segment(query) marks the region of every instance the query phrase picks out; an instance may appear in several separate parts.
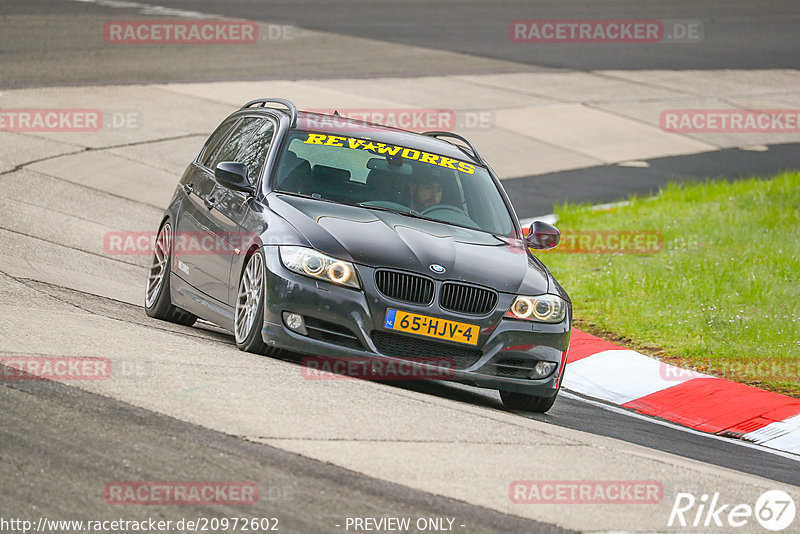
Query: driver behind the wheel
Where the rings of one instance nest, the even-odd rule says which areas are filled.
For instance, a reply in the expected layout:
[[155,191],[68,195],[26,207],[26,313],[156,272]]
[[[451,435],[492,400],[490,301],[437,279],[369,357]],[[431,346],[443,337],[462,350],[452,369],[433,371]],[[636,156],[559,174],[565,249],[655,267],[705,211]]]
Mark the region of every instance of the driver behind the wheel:
[[440,204],[442,199],[443,189],[441,178],[435,175],[423,175],[413,177],[409,185],[409,191],[411,199],[411,208],[417,212],[421,212],[433,206]]

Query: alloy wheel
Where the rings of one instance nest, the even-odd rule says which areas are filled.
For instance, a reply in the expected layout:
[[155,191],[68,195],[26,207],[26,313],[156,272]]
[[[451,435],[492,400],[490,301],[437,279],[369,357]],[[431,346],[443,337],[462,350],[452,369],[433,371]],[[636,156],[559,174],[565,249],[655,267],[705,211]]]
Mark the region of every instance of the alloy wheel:
[[237,343],[244,343],[251,331],[260,305],[263,281],[263,260],[260,252],[256,251],[250,258],[240,281],[235,312],[235,334]]
[[169,264],[171,245],[171,224],[165,223],[162,227],[158,235],[155,243],[153,261],[149,272],[146,293],[146,307],[151,308],[155,303],[164,284],[164,280],[169,271]]

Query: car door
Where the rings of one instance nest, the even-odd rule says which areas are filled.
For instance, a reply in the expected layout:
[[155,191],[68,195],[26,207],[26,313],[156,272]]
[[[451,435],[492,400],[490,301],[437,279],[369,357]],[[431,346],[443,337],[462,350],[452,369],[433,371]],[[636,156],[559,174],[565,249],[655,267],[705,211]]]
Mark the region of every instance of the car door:
[[244,117],[227,126],[227,131],[221,131],[222,127],[214,134],[188,176],[182,182],[187,198],[178,220],[174,251],[178,275],[201,292],[221,303],[228,303],[228,282],[232,253],[225,247],[226,232],[230,232],[230,227],[220,223],[224,221],[215,210],[221,187],[216,183],[213,174],[217,164],[223,161],[232,161],[265,119],[261,117]]
[[[226,301],[230,306],[235,306],[235,300],[238,294],[239,270],[231,267],[241,265],[241,257],[258,236],[256,232],[244,229],[242,224],[253,201],[253,197],[246,193],[230,189],[217,183],[214,196],[214,208],[209,212],[214,221],[215,227],[219,229],[222,237],[226,240],[232,253],[227,256],[229,262],[226,273],[226,283],[229,290]],[[253,186],[257,187],[266,157],[270,149],[277,124],[270,119],[265,119],[234,158],[223,160],[244,163],[248,169],[248,179]]]

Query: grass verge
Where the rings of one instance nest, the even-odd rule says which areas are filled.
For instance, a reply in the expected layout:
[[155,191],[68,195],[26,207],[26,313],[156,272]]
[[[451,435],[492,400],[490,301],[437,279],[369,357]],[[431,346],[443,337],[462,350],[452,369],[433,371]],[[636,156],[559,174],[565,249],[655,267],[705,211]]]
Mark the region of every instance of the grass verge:
[[[800,398],[800,172],[789,172],[767,179],[750,179],[733,182],[717,181],[684,185],[670,184],[654,197],[631,199],[628,204],[600,211],[587,205],[561,205],[556,207],[563,242],[556,250],[536,252],[572,296],[577,327],[684,367]],[[621,243],[638,253],[620,252]],[[641,231],[638,250],[633,239]],[[577,248],[596,252],[566,252]],[[653,246],[656,235],[661,246]]]

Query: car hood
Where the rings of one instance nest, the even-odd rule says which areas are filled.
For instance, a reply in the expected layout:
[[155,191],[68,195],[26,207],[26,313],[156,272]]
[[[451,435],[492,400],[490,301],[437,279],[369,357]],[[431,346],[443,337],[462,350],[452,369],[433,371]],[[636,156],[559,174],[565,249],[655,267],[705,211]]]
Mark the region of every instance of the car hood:
[[[338,204],[288,195],[275,195],[270,200],[269,206],[301,232],[311,247],[337,258],[372,267],[390,268],[421,273],[436,279],[466,281],[490,287],[502,292],[534,295],[548,292],[548,278],[546,269],[529,253],[520,240],[416,218],[394,213]],[[444,267],[444,273],[438,275],[429,268],[434,264]]]

